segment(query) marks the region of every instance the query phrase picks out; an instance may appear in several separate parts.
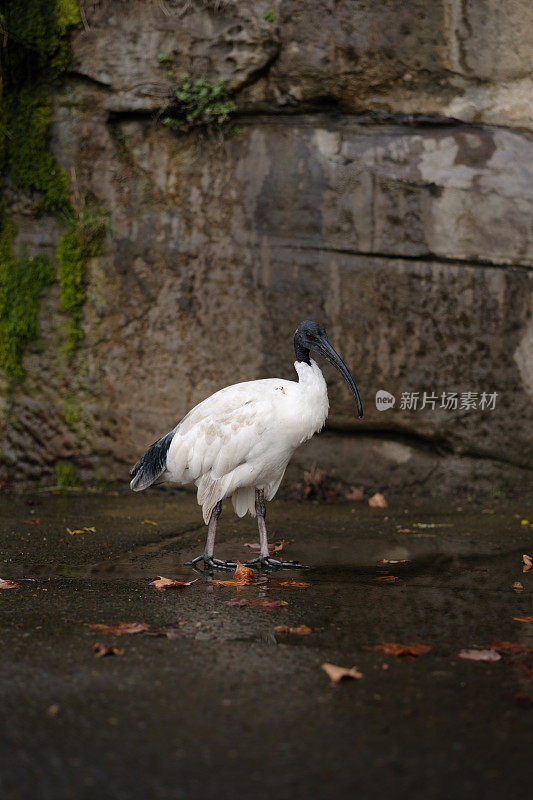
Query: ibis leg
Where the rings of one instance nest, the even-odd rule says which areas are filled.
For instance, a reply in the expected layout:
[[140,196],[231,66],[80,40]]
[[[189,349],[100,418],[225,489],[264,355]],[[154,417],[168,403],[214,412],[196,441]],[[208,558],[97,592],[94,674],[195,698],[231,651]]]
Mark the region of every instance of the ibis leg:
[[282,561],[270,557],[269,552],[267,531],[265,519],[266,517],[266,508],[263,489],[256,489],[255,496],[255,508],[257,517],[258,525],[260,549],[260,555],[256,558],[249,561],[245,562],[247,566],[258,565],[271,569],[290,568],[308,568],[297,561]]
[[206,567],[231,570],[236,568],[236,562],[227,561],[223,561],[214,557],[214,547],[216,535],[217,523],[222,510],[222,501],[219,501],[214,508],[211,515],[208,527],[208,531],[205,549],[203,554],[188,562],[184,566],[195,566],[198,562],[203,561]]

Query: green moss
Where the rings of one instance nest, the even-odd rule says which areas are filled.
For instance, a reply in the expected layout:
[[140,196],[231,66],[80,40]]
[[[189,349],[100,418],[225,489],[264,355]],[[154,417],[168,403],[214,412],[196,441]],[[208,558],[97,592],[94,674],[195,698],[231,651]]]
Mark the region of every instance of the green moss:
[[11,116],[10,133],[7,145],[7,159],[10,179],[16,186],[28,188],[42,193],[35,206],[36,211],[56,212],[70,209],[69,191],[69,182],[67,174],[59,165],[49,148],[49,142],[51,119],[51,106],[49,96],[45,86],[35,87],[24,87],[19,94],[17,112]]
[[68,462],[62,461],[58,461],[54,467],[54,471],[55,485],[65,487],[74,487],[82,485],[73,467]]
[[63,307],[71,313],[67,334],[67,351],[70,355],[76,350],[83,337],[81,309],[85,301],[85,280],[87,263],[89,259],[98,255],[102,252],[107,224],[107,216],[99,209],[86,208],[79,216],[71,221],[69,228],[59,241],[57,252],[57,257],[59,268],[58,276],[60,285],[60,301]]
[[4,3],[3,26],[5,33],[3,46],[0,50],[0,81],[2,85],[2,101],[3,115],[0,119],[0,154],[3,172],[15,186],[32,190],[40,194],[36,204],[37,211],[57,212],[70,209],[67,175],[57,162],[50,149],[51,111],[49,89],[60,77],[66,69],[70,60],[69,29],[81,23],[76,0],[8,0]]
[[0,366],[9,377],[18,380],[24,378],[23,359],[24,350],[28,342],[38,339],[40,333],[38,319],[43,289],[54,281],[54,268],[50,259],[45,256],[15,258],[13,251],[12,244],[16,234],[16,226],[4,216],[0,221]]
[[74,397],[69,397],[63,399],[63,414],[66,424],[73,432],[77,432],[81,420],[79,407]]

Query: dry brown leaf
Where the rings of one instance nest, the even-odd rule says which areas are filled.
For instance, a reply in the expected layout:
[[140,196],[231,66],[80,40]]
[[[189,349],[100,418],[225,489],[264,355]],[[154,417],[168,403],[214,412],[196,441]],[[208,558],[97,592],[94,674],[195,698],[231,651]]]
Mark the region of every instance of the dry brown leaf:
[[380,493],[376,493],[369,499],[368,504],[371,508],[372,507],[386,508],[388,505],[387,501],[383,494]]
[[523,560],[523,573],[526,573],[530,571],[533,567],[533,558],[527,554],[523,554],[522,558]]
[[300,581],[294,579],[290,579],[285,581],[278,581],[267,577],[267,584],[262,588],[269,589],[288,589],[307,588],[311,586],[312,584],[308,582]]
[[211,584],[223,586],[246,586],[257,582],[257,576],[253,569],[242,564],[238,560],[236,570],[230,580],[224,580],[214,579],[210,581]]
[[507,654],[521,654],[523,653],[528,654],[533,653],[533,645],[497,640],[493,640],[488,647],[496,650],[499,652]]
[[155,526],[158,526],[158,522],[152,520],[146,519],[142,521],[142,524],[147,524]]
[[365,676],[356,667],[348,668],[344,668],[325,661],[321,666],[321,667],[326,673],[332,682],[336,683],[340,682],[343,678],[361,679]]
[[513,620],[521,622],[528,623],[533,622],[533,617],[531,614],[530,616],[518,617],[513,617]]
[[98,642],[93,645],[93,651],[97,657],[112,656],[110,655],[120,656],[124,655],[125,650],[115,647],[111,647],[103,644],[103,643]]
[[187,587],[198,581],[198,579],[194,579],[189,581],[169,579],[162,576],[158,576],[150,582],[149,585],[158,590],[163,590]]
[[113,624],[95,623],[91,624],[89,623],[85,623],[86,627],[106,633],[117,635],[131,634],[135,634],[147,631],[149,627],[146,623],[128,622],[121,622]]
[[377,575],[376,580],[386,582],[393,582],[399,579],[395,576],[391,575],[386,575],[384,576],[378,576]]
[[235,598],[226,602],[227,605],[240,607],[249,606],[254,608],[271,609],[284,607],[288,605],[287,601],[273,599],[266,597],[262,597],[258,598],[241,599]]
[[284,625],[275,626],[273,629],[274,632],[283,635],[290,634],[303,636],[312,633],[312,628],[304,624],[300,624],[299,626],[293,627],[288,626]]
[[518,593],[523,592],[524,588],[523,584],[519,581],[515,581],[512,585],[513,590]]
[[409,528],[398,528],[397,531],[399,533],[410,533],[412,534],[416,532]]
[[457,653],[457,657],[466,660],[490,662],[495,662],[501,660],[501,654],[494,649],[477,649],[473,648],[471,649],[463,649]]
[[512,696],[516,701],[518,705],[524,708],[528,708],[528,709],[533,707],[533,696],[527,693],[521,692],[515,692]]
[[350,501],[357,502],[363,502],[364,498],[363,488],[358,488],[351,486],[349,491],[345,494],[345,498]]
[[521,671],[524,677],[528,680],[533,680],[533,659],[531,658],[516,661],[511,665],[515,668]]
[[17,582],[10,580],[5,580],[0,578],[0,589],[12,589],[19,588],[19,584]]
[[417,656],[425,654],[431,650],[431,646],[418,643],[401,644],[401,643],[387,642],[372,646],[365,646],[364,649],[398,657],[407,656]]
[[31,524],[40,524],[41,518],[33,518],[31,519],[27,519],[23,520],[24,523]]
[[410,560],[406,559],[399,559],[395,560],[391,559],[383,559],[378,563],[392,565],[410,563]]

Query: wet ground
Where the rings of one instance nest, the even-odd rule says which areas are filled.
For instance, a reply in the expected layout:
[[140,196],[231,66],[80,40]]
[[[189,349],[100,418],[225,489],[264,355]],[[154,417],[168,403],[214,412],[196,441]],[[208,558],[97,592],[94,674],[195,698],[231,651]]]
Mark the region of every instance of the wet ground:
[[[522,553],[531,553],[533,509],[521,503],[406,503],[376,510],[361,504],[328,505],[271,503],[268,519],[272,539],[291,540],[281,555],[312,565],[310,571],[276,573],[276,580],[298,579],[312,584],[302,589],[213,586],[201,579],[190,587],[160,593],[147,585],[156,575],[189,579],[195,575],[181,565],[203,549],[204,532],[199,511],[192,496],[150,495],[114,496],[33,494],[0,496],[0,578],[17,580],[20,588],[0,591],[0,796],[2,800],[111,798],[119,800],[187,798],[384,798],[529,798],[531,794],[533,667],[531,654],[505,655],[495,664],[460,660],[457,651],[501,640],[533,645],[533,624],[512,619],[532,615],[533,571],[522,574]],[[244,560],[254,554],[244,543],[256,541],[255,520],[237,520],[228,508],[221,518],[216,556]],[[84,624],[124,622],[146,622],[151,632],[172,629],[172,638],[141,634],[117,636],[92,630]],[[425,656],[397,658],[364,649],[383,642],[424,643],[432,648]],[[320,666],[325,662],[359,669],[365,677],[332,684]],[[287,606],[271,610],[230,605],[226,601],[260,596],[287,601]],[[125,650],[123,656],[95,657],[92,646],[98,642]],[[276,634],[273,626],[311,626],[309,636]],[[382,564],[383,559],[407,563]]]

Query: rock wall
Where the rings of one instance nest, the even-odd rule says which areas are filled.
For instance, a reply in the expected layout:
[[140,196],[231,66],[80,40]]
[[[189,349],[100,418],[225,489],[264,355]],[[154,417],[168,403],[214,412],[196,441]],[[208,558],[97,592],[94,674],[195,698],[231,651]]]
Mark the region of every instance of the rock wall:
[[[265,3],[209,0],[84,2],[84,28],[74,33],[71,73],[54,96],[53,150],[78,195],[94,198],[110,213],[111,225],[102,256],[89,260],[83,320],[84,340],[73,361],[65,359],[58,344],[65,322],[55,285],[41,307],[42,342],[25,354],[26,383],[2,390],[2,462],[9,478],[50,480],[57,461],[69,461],[82,479],[126,479],[128,465],[196,402],[227,383],[274,375],[292,377],[292,332],[303,317],[321,320],[356,378],[366,408],[363,422],[356,421],[350,396],[338,375],[326,367],[331,409],[327,432],[297,453],[289,481],[316,462],[333,478],[375,489],[437,491],[524,491],[531,473],[531,400],[533,385],[530,272],[533,261],[533,83],[531,75],[533,7],[528,0],[500,3],[495,0],[325,0],[311,4],[299,0]],[[178,70],[226,79],[237,95],[239,135],[224,139],[175,134],[160,123],[160,114],[174,85],[157,54],[172,53]],[[19,229],[18,247],[53,255],[63,226],[55,217],[34,218],[28,197],[8,189],[8,209]],[[495,409],[440,408],[443,393],[497,394]],[[397,397],[394,408],[378,412],[373,397],[382,388]],[[420,393],[418,410],[401,408],[402,393]],[[424,392],[438,396],[434,407],[420,408]]]

